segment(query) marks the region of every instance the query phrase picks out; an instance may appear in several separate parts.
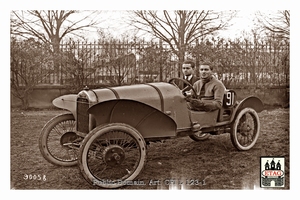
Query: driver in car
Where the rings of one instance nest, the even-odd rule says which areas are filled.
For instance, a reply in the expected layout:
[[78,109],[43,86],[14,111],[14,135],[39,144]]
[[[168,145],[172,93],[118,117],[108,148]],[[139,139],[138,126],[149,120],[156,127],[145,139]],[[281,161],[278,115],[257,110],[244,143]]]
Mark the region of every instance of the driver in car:
[[213,74],[213,67],[208,63],[204,63],[202,64],[201,64],[199,69],[200,75],[200,80],[196,81],[193,86],[196,92],[196,95],[191,89],[191,93],[187,94],[186,98],[188,105],[189,109],[199,111],[205,111],[207,112],[216,110],[222,108],[223,98],[226,89],[223,83],[216,78]]

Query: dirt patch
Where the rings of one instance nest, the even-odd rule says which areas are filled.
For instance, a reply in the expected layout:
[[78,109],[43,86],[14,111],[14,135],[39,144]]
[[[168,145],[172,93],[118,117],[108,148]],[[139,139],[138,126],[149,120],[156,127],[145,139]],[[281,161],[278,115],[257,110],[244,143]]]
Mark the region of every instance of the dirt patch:
[[[261,134],[255,146],[250,151],[237,151],[231,143],[229,134],[211,136],[208,140],[200,142],[196,142],[187,137],[165,140],[164,142],[150,143],[147,149],[147,161],[143,170],[136,179],[145,185],[129,185],[119,189],[180,189],[183,187],[186,189],[256,189],[260,188],[260,156],[285,156],[285,187],[282,189],[289,189],[290,167],[289,150],[290,145],[289,134],[289,109],[278,108],[273,110],[265,110],[259,114],[261,125]],[[44,159],[39,151],[38,144],[38,139],[40,131],[46,122],[55,116],[64,112],[59,110],[49,110],[27,111],[11,110],[11,189],[95,189],[95,187],[87,183],[80,172],[78,166],[70,167],[61,167],[55,166],[49,163]]]

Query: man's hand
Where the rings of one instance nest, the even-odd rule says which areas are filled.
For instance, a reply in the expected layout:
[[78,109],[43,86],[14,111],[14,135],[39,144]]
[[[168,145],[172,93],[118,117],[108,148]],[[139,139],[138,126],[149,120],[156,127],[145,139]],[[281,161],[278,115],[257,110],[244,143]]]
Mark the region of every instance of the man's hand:
[[199,99],[191,99],[189,102],[191,103],[193,107],[198,108],[202,108],[204,105],[203,101]]
[[191,96],[186,96],[186,98],[185,98],[187,102],[189,102],[192,108],[195,108],[197,110],[203,107],[204,105],[203,101],[199,99],[192,98]]
[[185,98],[187,102],[190,102],[192,98],[192,96],[190,95],[186,95]]

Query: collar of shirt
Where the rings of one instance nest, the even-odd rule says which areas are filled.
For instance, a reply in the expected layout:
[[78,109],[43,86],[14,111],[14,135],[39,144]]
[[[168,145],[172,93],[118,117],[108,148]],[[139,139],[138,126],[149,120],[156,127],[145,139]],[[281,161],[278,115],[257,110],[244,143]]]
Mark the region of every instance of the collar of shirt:
[[187,80],[191,80],[192,76],[193,75],[188,75],[190,76],[185,76],[186,81]]

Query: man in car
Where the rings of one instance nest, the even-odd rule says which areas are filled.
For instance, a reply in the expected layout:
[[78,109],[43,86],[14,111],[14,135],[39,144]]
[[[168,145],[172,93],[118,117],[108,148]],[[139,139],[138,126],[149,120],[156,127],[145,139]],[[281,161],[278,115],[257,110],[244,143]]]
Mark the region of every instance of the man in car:
[[[190,83],[192,85],[197,81],[200,79],[195,75],[194,71],[195,69],[195,64],[194,62],[190,60],[186,60],[185,62],[184,60],[182,67],[183,79],[184,79]],[[178,86],[180,89],[184,89],[187,85],[184,83],[183,82],[179,82]]]
[[194,83],[193,88],[195,89],[196,93],[196,94],[191,93],[191,94],[186,97],[186,99],[188,103],[188,107],[193,110],[200,111],[207,111],[207,112],[216,110],[221,108],[222,107],[224,92],[225,94],[225,87],[223,83],[216,78],[213,74],[213,67],[208,63],[204,63],[202,64],[201,64],[199,69],[200,75],[200,80]]

